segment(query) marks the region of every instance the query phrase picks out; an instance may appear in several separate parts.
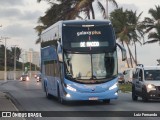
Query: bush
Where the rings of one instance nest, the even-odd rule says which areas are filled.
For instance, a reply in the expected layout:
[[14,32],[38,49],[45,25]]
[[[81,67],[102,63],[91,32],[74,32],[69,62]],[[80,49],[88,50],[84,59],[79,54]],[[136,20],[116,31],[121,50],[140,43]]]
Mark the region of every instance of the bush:
[[126,84],[128,83],[124,84],[119,84],[119,90],[123,92],[131,92],[132,90],[132,84]]

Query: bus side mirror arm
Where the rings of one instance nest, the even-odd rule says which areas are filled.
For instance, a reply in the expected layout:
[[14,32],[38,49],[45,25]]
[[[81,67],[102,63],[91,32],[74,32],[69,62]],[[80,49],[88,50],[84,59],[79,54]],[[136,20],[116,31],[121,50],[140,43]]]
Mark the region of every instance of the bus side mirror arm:
[[121,49],[122,55],[122,61],[126,60],[127,56],[126,53],[126,49],[122,46],[120,44],[116,43],[117,46]]

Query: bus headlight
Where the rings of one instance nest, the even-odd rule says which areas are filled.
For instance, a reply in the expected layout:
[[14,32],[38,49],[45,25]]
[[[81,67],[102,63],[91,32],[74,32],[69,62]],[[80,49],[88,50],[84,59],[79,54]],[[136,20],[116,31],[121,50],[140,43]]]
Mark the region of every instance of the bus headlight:
[[69,85],[68,84],[66,88],[69,90],[76,92],[76,89],[72,87]]
[[110,90],[114,89],[118,87],[118,83],[116,83],[110,87],[109,90]]
[[69,98],[72,96],[70,94],[66,94],[66,97]]

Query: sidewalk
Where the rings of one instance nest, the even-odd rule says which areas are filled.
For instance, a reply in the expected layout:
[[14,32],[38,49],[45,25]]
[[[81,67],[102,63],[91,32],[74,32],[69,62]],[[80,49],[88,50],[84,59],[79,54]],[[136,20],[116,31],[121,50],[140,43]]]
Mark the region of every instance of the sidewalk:
[[16,107],[8,97],[6,94],[0,91],[0,111],[18,111],[18,109]]
[[[6,117],[1,117],[2,116],[2,112],[4,112],[9,111],[7,112],[12,111],[18,111],[18,110],[14,104],[12,102],[6,93],[4,93],[1,91],[0,90],[0,120],[24,120],[24,118],[20,118],[14,117],[16,118]],[[5,84],[5,82],[0,82],[0,86],[3,84]]]

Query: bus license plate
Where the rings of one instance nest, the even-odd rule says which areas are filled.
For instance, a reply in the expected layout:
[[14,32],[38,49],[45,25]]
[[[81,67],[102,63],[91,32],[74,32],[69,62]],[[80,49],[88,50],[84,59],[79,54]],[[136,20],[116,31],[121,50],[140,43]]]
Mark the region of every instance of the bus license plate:
[[98,100],[98,97],[90,97],[89,100]]

